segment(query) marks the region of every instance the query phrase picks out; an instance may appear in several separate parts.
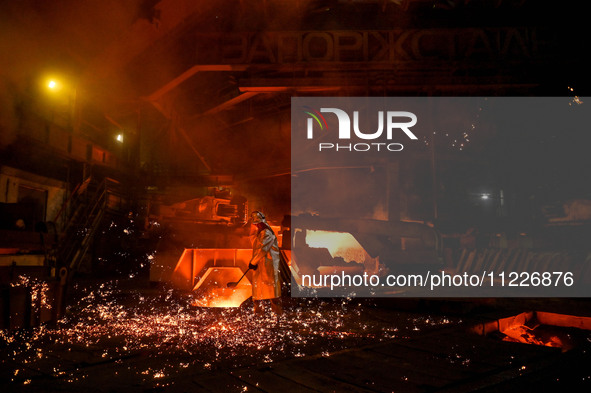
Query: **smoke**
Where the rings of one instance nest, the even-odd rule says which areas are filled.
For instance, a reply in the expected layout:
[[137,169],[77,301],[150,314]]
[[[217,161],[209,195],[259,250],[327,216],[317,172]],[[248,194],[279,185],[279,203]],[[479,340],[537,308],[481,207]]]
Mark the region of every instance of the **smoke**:
[[0,148],[14,141],[17,130],[19,118],[19,108],[35,100],[39,94],[40,80],[49,73],[59,73],[73,85],[77,83],[81,74],[105,48],[120,36],[141,15],[141,5],[147,2],[143,0],[127,0],[123,2],[115,0],[21,0],[0,2]]
[[18,116],[17,112],[20,101],[19,96],[24,94],[26,75],[30,73],[31,65],[39,51],[38,47],[39,43],[34,38],[36,33],[34,28],[38,26],[36,15],[26,12],[18,13],[15,2],[8,2],[0,5],[0,61],[0,148],[3,148],[15,141],[18,124]]
[[387,185],[383,182],[386,177],[385,168],[379,167],[360,167],[358,168],[338,168],[305,172],[299,173],[293,178],[291,203],[293,216],[304,213],[314,213],[324,217],[341,217],[344,211],[349,218],[363,218],[382,219],[387,216]]
[[3,148],[13,143],[16,138],[16,132],[18,125],[18,117],[16,112],[15,101],[16,101],[8,82],[4,81],[0,81],[0,148]]

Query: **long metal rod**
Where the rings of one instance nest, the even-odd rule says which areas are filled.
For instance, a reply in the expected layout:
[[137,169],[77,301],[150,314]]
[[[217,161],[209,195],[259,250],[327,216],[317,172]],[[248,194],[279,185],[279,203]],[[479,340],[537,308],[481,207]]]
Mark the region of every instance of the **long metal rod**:
[[250,266],[244,273],[241,277],[237,282],[229,282],[227,285],[228,288],[232,288],[237,286],[238,284],[247,273],[250,269]]

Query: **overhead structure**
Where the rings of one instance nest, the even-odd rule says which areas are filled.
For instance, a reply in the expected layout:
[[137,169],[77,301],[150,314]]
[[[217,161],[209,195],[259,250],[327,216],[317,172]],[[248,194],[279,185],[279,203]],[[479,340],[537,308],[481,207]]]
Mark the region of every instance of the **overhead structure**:
[[[170,125],[167,132],[183,146],[203,173],[231,172],[244,177],[276,176],[289,171],[288,155],[279,153],[289,135],[289,106],[291,97],[301,95],[347,96],[485,95],[556,95],[576,69],[569,36],[575,34],[577,27],[564,31],[544,22],[545,17],[560,18],[557,14],[570,15],[568,3],[558,10],[547,8],[532,1],[429,1],[425,0],[293,1],[272,0],[264,2],[243,1],[193,2],[185,0],[167,0],[154,4],[150,19],[138,21],[125,40],[105,53],[103,65],[95,67],[103,74],[123,74],[137,97],[159,113]],[[262,154],[264,150],[258,147],[260,139],[271,145],[273,166],[264,160],[239,161],[236,157],[242,149]],[[142,137],[147,145],[156,139],[145,126]]]

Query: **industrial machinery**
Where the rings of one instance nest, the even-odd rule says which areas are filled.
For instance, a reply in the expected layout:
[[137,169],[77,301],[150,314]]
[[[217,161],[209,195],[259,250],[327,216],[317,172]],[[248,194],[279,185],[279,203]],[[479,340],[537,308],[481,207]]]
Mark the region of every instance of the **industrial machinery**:
[[320,276],[330,274],[352,274],[385,275],[389,272],[411,272],[422,269],[428,266],[438,270],[443,264],[443,248],[440,234],[432,227],[423,223],[401,221],[397,222],[367,219],[335,218],[327,218],[309,215],[293,216],[291,222],[292,240],[291,255],[292,259],[291,270],[294,281],[299,286],[304,284],[301,279],[303,275]]
[[248,209],[246,199],[239,196],[232,197],[229,193],[221,193],[217,192],[210,195],[191,199],[171,204],[159,204],[158,209],[158,216],[163,219],[182,220],[204,223],[224,223],[230,225],[237,225],[245,223]]
[[[394,222],[363,219],[342,219],[303,215],[290,218],[290,227],[272,227],[282,237],[281,246],[282,265],[281,272],[283,280],[299,286],[303,286],[302,275],[320,276],[339,273],[383,275],[393,272],[411,272],[428,266],[438,270],[443,264],[441,235],[428,224],[412,222]],[[253,251],[246,247],[241,248],[184,248],[179,258],[178,253],[158,254],[152,262],[150,277],[151,281],[167,282],[177,289],[194,293],[196,307],[237,307],[251,296],[250,273],[240,280],[241,276],[246,272]],[[228,283],[239,281],[238,285],[229,287]]]
[[[210,225],[210,236],[226,240],[218,243],[227,247],[193,247],[183,248],[180,252],[180,258],[178,247],[162,248],[162,253],[157,251],[151,264],[150,275],[150,281],[167,283],[177,290],[194,294],[194,305],[200,307],[238,307],[252,295],[251,272],[242,277],[247,272],[249,262],[252,256],[252,250],[249,246],[248,233],[229,230],[215,232],[214,227]],[[287,283],[290,279],[289,267],[290,261],[290,254],[288,250],[281,249],[281,273],[283,282]],[[280,227],[271,226],[281,241]],[[237,285],[229,287],[228,283],[237,283]],[[239,248],[229,248],[230,243]]]

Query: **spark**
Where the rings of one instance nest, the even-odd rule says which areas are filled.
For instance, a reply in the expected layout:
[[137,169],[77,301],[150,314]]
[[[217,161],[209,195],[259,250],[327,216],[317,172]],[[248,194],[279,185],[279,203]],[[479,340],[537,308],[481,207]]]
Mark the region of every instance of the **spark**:
[[[154,369],[129,369],[136,375],[160,381],[192,366],[208,371],[224,367],[233,367],[260,362],[269,363],[288,358],[316,355],[328,356],[346,348],[394,338],[402,339],[423,327],[451,323],[449,318],[436,317],[414,318],[404,325],[385,325],[382,320],[367,320],[363,304],[353,299],[330,301],[319,299],[302,299],[286,308],[285,315],[278,318],[270,313],[264,316],[255,316],[249,307],[218,309],[192,307],[193,295],[164,289],[156,294],[119,288],[117,280],[92,286],[73,286],[77,296],[67,308],[65,315],[54,327],[38,327],[29,332],[0,330],[1,360],[8,360],[14,365],[13,378],[15,383],[26,383],[21,369],[35,367],[36,363],[60,358],[60,353],[83,351],[94,354],[96,362],[107,361],[120,362],[124,357],[147,353],[155,358],[162,359],[161,366]],[[52,364],[53,376],[74,383],[87,377],[78,369],[68,369],[68,362]],[[183,358],[182,362],[167,362],[173,356]]]

